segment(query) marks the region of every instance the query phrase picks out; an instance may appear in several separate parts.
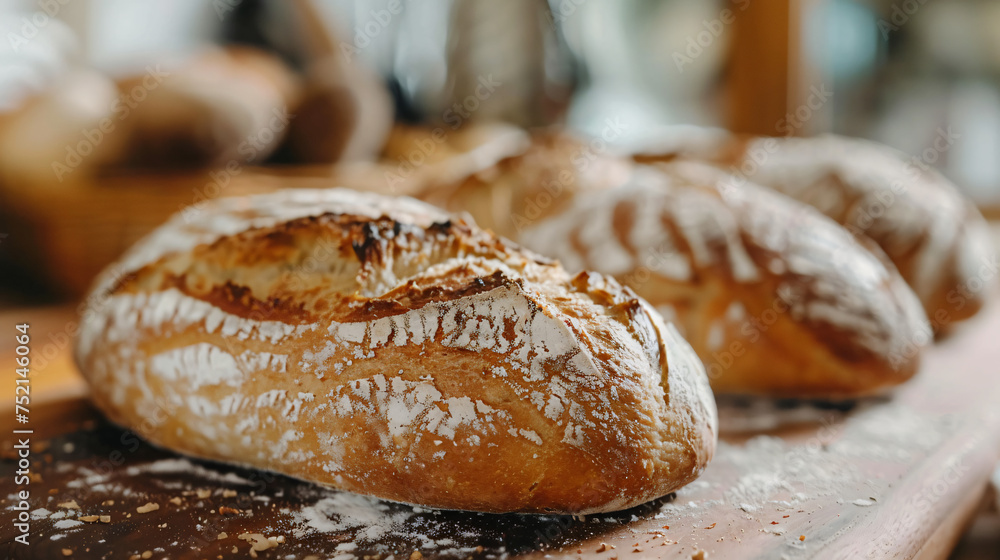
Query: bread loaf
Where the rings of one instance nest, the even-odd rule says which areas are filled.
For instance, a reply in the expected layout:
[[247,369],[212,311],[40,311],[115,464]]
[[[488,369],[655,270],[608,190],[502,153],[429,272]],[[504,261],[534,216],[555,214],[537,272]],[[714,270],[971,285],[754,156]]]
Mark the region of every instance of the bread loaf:
[[973,204],[962,196],[958,189],[938,172],[921,161],[876,143],[832,135],[809,138],[747,138],[709,129],[703,130],[687,128],[668,133],[662,144],[646,147],[635,157],[639,162],[657,162],[681,157],[711,162],[739,177],[776,190],[811,205],[853,232],[870,238],[881,247],[919,297],[935,331],[975,314],[992,292],[994,251],[986,222]]
[[126,137],[125,148],[113,164],[120,166],[175,169],[182,166],[195,167],[210,165],[224,166],[233,162],[243,165],[262,162],[277,149],[286,133],[301,92],[301,86],[296,75],[278,56],[245,45],[200,50],[188,58],[150,73],[120,80],[118,86],[127,102],[117,116],[121,121],[119,134]]
[[850,397],[875,393],[909,378],[916,370],[921,346],[932,336],[919,303],[890,263],[888,267],[839,225],[805,205],[752,184],[736,184],[736,179],[710,166],[688,161],[638,170],[624,187],[591,192],[576,198],[567,210],[525,231],[520,239],[527,246],[559,260],[570,270],[591,269],[617,277],[660,310],[666,320],[676,322],[706,365],[713,388],[718,392],[803,397]]
[[76,361],[91,385],[94,400],[113,422],[133,429],[156,444],[188,455],[262,468],[349,491],[431,507],[489,511],[584,513],[618,510],[661,496],[696,478],[713,454],[717,429],[714,402],[701,365],[688,344],[642,300],[613,280],[594,273],[567,274],[562,267],[424,203],[338,190],[284,191],[270,195],[212,201],[191,222],[178,215],[137,245],[97,280],[76,345]]

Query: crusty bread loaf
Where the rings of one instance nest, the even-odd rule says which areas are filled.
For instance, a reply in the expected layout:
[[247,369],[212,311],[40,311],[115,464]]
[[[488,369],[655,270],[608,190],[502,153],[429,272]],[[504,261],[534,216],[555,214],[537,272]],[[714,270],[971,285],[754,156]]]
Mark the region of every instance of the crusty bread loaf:
[[97,281],[77,343],[75,358],[91,385],[94,401],[114,422],[133,429],[156,444],[195,456],[259,467],[354,492],[432,507],[490,511],[587,513],[623,509],[663,495],[696,478],[713,454],[716,428],[714,402],[701,365],[688,344],[643,301],[615,281],[593,273],[567,274],[562,267],[421,202],[338,190],[285,191],[266,196],[214,200],[190,223],[180,214],[142,241]]
[[639,169],[625,187],[592,192],[576,198],[570,208],[524,232],[520,239],[525,245],[560,260],[570,270],[591,269],[615,276],[659,309],[668,321],[675,321],[705,363],[713,387],[717,392],[809,397],[850,397],[874,393],[909,378],[916,370],[920,348],[932,335],[918,301],[891,265],[887,266],[843,228],[806,205],[751,184],[736,184],[736,179],[712,167],[690,161]]
[[301,86],[296,75],[279,57],[253,47],[229,46],[198,51],[189,58],[151,74],[132,76],[119,81],[118,86],[127,102],[115,121],[120,121],[118,134],[124,136],[123,149],[114,165],[174,169],[183,166],[226,165],[233,161],[242,165],[264,161],[279,145],[284,137],[300,94]]
[[995,275],[992,271],[994,252],[985,220],[971,202],[964,198],[955,186],[927,164],[874,142],[829,135],[812,138],[748,138],[710,129],[701,130],[688,128],[666,133],[662,143],[644,148],[635,158],[642,163],[686,158],[712,162],[737,176],[781,192],[814,207],[857,234],[863,234],[879,244],[918,295],[935,331],[976,314],[991,293]]

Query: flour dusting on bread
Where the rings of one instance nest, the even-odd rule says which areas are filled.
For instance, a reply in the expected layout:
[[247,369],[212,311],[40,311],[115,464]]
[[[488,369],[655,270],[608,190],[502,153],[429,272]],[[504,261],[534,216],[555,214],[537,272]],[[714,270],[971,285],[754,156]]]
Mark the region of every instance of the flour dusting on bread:
[[208,203],[195,222],[176,217],[124,257],[121,273],[102,280],[77,345],[77,359],[95,389],[96,402],[119,424],[137,425],[147,409],[165,408],[168,418],[144,435],[155,442],[192,455],[262,467],[341,488],[403,502],[486,511],[609,511],[648,501],[694,479],[711,457],[715,439],[715,410],[702,368],[685,342],[663,324],[647,304],[613,280],[585,272],[572,277],[558,265],[423,203],[334,190],[317,193],[298,191]]
[[637,170],[628,184],[578,197],[565,210],[524,231],[521,239],[528,247],[560,259],[570,270],[591,269],[617,276],[679,325],[706,363],[715,389],[729,392],[776,393],[790,396],[866,394],[903,380],[914,372],[920,347],[928,342],[931,333],[918,301],[893,269],[841,227],[812,208],[781,195],[737,179],[713,167],[687,160]]

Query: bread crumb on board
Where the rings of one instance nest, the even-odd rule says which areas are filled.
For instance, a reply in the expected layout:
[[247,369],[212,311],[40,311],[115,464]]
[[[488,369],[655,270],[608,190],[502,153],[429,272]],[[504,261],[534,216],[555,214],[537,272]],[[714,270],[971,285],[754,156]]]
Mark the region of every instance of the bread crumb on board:
[[149,502],[144,505],[137,508],[136,509],[137,512],[143,514],[158,510],[160,507],[158,503]]

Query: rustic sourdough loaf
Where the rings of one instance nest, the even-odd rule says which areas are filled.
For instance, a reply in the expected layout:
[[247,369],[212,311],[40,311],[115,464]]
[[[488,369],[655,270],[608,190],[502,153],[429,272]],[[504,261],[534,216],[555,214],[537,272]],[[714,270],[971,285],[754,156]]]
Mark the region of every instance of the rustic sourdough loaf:
[[180,214],[134,247],[97,281],[77,343],[76,360],[91,386],[94,400],[110,419],[157,444],[190,455],[271,470],[353,492],[432,507],[489,511],[588,513],[622,509],[662,496],[696,478],[713,454],[716,435],[715,406],[702,366],[688,344],[644,301],[612,279],[593,273],[568,274],[562,267],[435,208],[417,201],[337,190],[285,191],[270,195],[211,201],[189,222]]
[[520,239],[526,246],[557,258],[570,270],[591,269],[616,277],[660,310],[666,319],[677,324],[705,363],[713,388],[718,392],[797,397],[851,397],[875,393],[908,379],[916,370],[921,349],[933,335],[917,299],[890,263],[880,261],[878,247],[866,248],[843,228],[806,205],[751,184],[736,184],[734,178],[715,168],[693,162],[678,162],[637,170],[625,187],[591,192],[575,198],[571,207],[523,232]]

